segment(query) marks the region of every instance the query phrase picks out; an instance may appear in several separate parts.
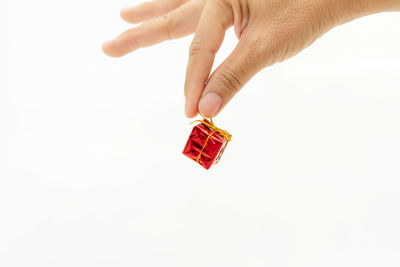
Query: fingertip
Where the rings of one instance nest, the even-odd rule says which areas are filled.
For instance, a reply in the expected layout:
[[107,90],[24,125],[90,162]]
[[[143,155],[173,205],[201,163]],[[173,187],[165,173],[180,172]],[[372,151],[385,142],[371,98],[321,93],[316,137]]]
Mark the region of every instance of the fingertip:
[[187,118],[193,118],[198,115],[197,105],[196,101],[190,99],[186,99],[185,104],[185,114]]
[[209,118],[216,116],[222,105],[222,99],[217,93],[213,92],[209,92],[202,97],[199,103],[198,108],[199,112],[205,116]]
[[128,15],[129,8],[122,8],[120,11],[120,15],[122,19],[126,20],[126,19]]
[[136,18],[135,14],[134,9],[135,11],[135,7],[129,7],[121,9],[120,14],[121,18],[125,21],[131,23],[136,23],[141,22]]
[[121,57],[125,55],[125,53],[116,45],[115,41],[111,40],[111,41],[106,42],[102,45],[102,49],[105,54],[111,57]]
[[198,115],[197,111],[196,113],[192,113],[188,114],[188,113],[185,114],[187,118],[192,119]]

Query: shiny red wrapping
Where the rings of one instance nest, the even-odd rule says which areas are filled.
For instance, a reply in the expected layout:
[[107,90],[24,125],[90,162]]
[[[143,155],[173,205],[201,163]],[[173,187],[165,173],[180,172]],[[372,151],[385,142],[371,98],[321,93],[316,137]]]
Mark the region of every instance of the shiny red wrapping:
[[196,162],[200,152],[202,153],[198,162],[198,163],[206,169],[209,169],[210,167],[218,162],[228,142],[228,141],[223,135],[218,132],[214,132],[210,138],[205,146],[203,151],[201,152],[202,149],[207,139],[213,130],[201,123],[194,127],[183,151],[183,154]]

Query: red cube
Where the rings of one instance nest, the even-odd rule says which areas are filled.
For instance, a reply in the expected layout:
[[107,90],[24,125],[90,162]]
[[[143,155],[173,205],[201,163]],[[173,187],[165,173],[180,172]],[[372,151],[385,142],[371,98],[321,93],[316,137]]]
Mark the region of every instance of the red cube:
[[205,119],[199,124],[194,127],[183,151],[183,154],[190,158],[198,163],[206,169],[208,169],[219,161],[227,145],[228,141],[227,136],[230,140],[230,135],[226,132],[215,127],[212,122]]

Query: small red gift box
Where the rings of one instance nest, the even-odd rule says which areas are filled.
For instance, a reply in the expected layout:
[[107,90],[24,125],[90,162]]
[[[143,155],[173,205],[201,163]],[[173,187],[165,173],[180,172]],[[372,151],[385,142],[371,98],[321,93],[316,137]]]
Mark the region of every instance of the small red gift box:
[[218,128],[213,124],[212,120],[207,120],[205,117],[204,120],[194,127],[183,151],[183,154],[190,158],[198,163],[206,169],[208,169],[219,161],[227,145],[231,138],[231,135],[227,132]]

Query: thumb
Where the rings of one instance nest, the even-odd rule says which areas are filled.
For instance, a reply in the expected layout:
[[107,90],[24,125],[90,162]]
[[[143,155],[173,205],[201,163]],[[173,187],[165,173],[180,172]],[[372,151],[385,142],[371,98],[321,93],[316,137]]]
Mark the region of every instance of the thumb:
[[209,79],[202,94],[198,107],[199,112],[205,116],[211,118],[217,115],[222,109],[243,86],[259,71],[264,67],[260,49],[244,36],[243,35],[240,41],[232,53],[228,57],[214,72]]

